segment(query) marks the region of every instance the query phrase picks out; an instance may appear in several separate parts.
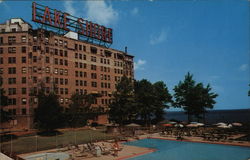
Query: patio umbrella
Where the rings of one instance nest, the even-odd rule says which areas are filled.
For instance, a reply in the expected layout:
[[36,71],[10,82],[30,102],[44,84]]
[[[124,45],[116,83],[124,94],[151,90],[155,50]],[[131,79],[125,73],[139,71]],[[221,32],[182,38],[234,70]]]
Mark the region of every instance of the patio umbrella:
[[186,125],[186,127],[198,127],[198,125],[196,124],[190,124]]
[[231,124],[234,126],[238,126],[236,127],[242,126],[242,124],[237,122]]
[[124,126],[129,127],[140,127],[141,125],[135,123],[131,123],[127,125]]
[[228,124],[221,122],[214,124],[218,126],[226,125]]
[[167,123],[172,124],[176,124],[178,122],[170,121]]
[[231,128],[233,126],[227,125],[221,125],[216,127],[220,128]]
[[198,126],[204,126],[204,124],[202,123],[197,123]]
[[175,127],[181,127],[181,128],[185,126],[182,124],[175,124]]
[[232,128],[232,124],[228,124],[228,125],[224,123],[221,123],[223,124],[216,126],[219,128]]
[[173,125],[174,124],[167,123],[166,124],[162,124],[162,126],[168,127],[172,127]]
[[190,124],[197,124],[199,122],[190,122]]

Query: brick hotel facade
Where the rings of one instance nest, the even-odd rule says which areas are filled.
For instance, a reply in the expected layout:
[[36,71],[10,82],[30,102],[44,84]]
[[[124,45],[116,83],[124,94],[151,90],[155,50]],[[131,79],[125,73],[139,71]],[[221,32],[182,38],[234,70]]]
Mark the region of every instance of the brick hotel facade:
[[[8,106],[4,107],[6,110],[10,111],[14,119],[4,126],[11,127],[20,129],[33,127],[33,120],[34,110],[37,104],[37,98],[33,96],[39,89],[39,84],[43,83],[45,91],[48,93],[52,90],[60,96],[59,100],[62,106],[67,107],[70,102],[70,98],[73,93],[77,92],[82,94],[87,93],[98,93],[102,95],[92,106],[102,106],[106,111],[111,100],[111,94],[115,89],[115,85],[120,79],[124,75],[132,79],[134,79],[133,56],[121,51],[101,46],[78,40],[75,35],[76,33],[69,33],[65,35],[61,35],[54,32],[42,29],[32,29],[32,26],[20,18],[11,19],[0,25],[0,73],[3,83],[3,87],[8,98]],[[100,115],[93,120],[103,124],[108,122],[107,115]],[[54,84],[56,84],[57,88],[53,88]]]

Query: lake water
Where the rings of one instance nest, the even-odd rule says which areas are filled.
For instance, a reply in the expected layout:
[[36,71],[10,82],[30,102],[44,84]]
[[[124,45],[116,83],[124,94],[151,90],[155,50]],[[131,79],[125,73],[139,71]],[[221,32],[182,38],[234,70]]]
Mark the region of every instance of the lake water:
[[[208,111],[208,113],[206,113],[206,123],[210,123],[208,124],[219,122],[224,122],[231,123],[235,122],[246,123],[250,123],[250,109],[241,109],[239,110],[216,110]],[[187,115],[183,112],[178,111],[174,111],[170,112],[170,111],[165,114],[165,119],[171,120],[172,119],[183,121],[187,121]]]

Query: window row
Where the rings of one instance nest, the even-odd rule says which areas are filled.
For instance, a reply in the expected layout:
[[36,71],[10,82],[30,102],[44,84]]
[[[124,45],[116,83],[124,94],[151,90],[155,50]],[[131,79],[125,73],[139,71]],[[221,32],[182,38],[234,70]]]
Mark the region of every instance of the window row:
[[[17,88],[8,88],[8,95],[16,95],[17,93]],[[21,94],[27,94],[27,88],[21,88]]]
[[[54,74],[67,75],[68,75],[68,69],[61,69],[55,68],[54,70]],[[45,67],[48,68],[50,67]]]
[[102,72],[110,72],[110,67],[101,66],[101,68],[100,68]]
[[76,93],[81,94],[79,95],[87,94],[87,90],[85,89],[76,89]]
[[[16,53],[17,52],[17,48],[15,47],[8,47],[8,53]],[[21,53],[26,53],[27,50],[25,46],[22,46],[21,49]],[[6,53],[4,52],[5,50],[5,48],[1,47],[0,48],[0,54]]]
[[101,88],[110,88],[111,85],[109,84],[111,83],[101,82]]
[[69,89],[67,88],[55,88],[54,90],[56,94],[57,94],[64,95],[62,94],[68,95],[69,93]]
[[118,61],[114,61],[114,66],[124,67],[123,66],[123,62]]
[[68,79],[59,78],[55,78],[54,80],[55,84],[66,85],[68,85]]
[[123,60],[124,59],[124,55],[123,55],[119,53],[114,53],[114,58],[117,59]]
[[59,100],[60,104],[68,104],[69,103],[69,99],[67,98],[60,98]]
[[75,58],[77,59],[86,60],[87,58],[88,57],[84,54],[79,53],[75,53]]
[[79,71],[75,71],[75,77],[85,77],[86,79],[87,75],[87,72]]
[[54,60],[54,64],[59,65],[63,65],[68,66],[68,60],[66,60],[55,58]]
[[86,51],[86,46],[78,44],[75,44],[75,50]]
[[101,58],[100,59],[100,63],[106,64],[110,64],[110,60],[109,59]]
[[16,36],[8,36],[8,43],[16,43]]
[[115,81],[117,82],[121,80],[121,77],[117,76],[115,76]]
[[[8,43],[16,43],[17,41],[16,36],[8,36]],[[24,43],[27,42],[27,37],[25,36],[21,36],[20,42]],[[0,37],[0,44],[4,44],[4,38],[2,37]],[[14,27],[13,29],[15,29]]]
[[101,91],[102,96],[107,96],[111,97],[111,92],[108,93],[108,91]]
[[[16,109],[9,109],[8,112],[12,115],[16,115],[17,114]],[[27,112],[26,108],[22,108],[21,110],[21,114],[24,115],[28,114],[27,113]]]
[[75,85],[78,86],[87,86],[87,81],[81,80],[75,80]]
[[111,99],[101,99],[101,104],[105,104],[106,105],[111,104],[112,100],[111,102]]
[[[8,57],[8,64],[16,64],[16,57]],[[21,63],[26,63],[27,62],[26,57],[21,57]],[[3,57],[0,57],[0,64],[4,64],[4,60]]]
[[[8,70],[8,74],[16,74],[16,67],[9,67]],[[27,73],[27,67],[22,67],[21,69],[21,73]]]
[[123,70],[119,69],[116,69],[115,67],[114,72],[114,73],[119,74],[123,74]]
[[56,55],[63,57],[68,57],[68,51],[66,50],[60,50],[55,48],[55,49],[47,47],[46,46],[45,51],[46,53],[50,53],[53,54],[53,52],[55,56]]
[[111,80],[110,76],[111,77],[112,76],[108,75],[102,74],[100,76],[101,80]]
[[87,64],[86,63],[76,62],[75,63],[75,68],[82,68],[86,69],[87,68]]
[[54,41],[54,45],[57,46],[59,46],[67,48],[68,44],[68,42],[66,41],[55,39]]

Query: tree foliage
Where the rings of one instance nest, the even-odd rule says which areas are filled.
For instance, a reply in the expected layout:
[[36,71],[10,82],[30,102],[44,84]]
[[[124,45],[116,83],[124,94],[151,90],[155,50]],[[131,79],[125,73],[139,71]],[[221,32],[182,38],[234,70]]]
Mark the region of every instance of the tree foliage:
[[52,92],[47,95],[43,92],[41,90],[38,94],[38,104],[37,108],[35,112],[35,121],[37,124],[37,126],[40,130],[45,131],[51,131],[60,127],[63,125],[63,118],[62,112],[63,110],[59,103],[58,98],[58,96],[54,93]]
[[152,121],[156,122],[163,121],[164,109],[171,107],[169,105],[172,101],[172,97],[169,93],[165,83],[161,81],[157,82],[153,84],[145,79],[138,81],[133,82],[126,77],[122,77],[121,81],[116,85],[116,90],[113,94],[113,102],[110,106],[110,113],[109,111],[110,120],[117,122],[115,123],[123,124],[126,122],[132,122],[136,120],[141,120],[144,124],[149,125]]
[[161,121],[165,119],[164,118],[163,116],[165,113],[164,109],[172,107],[170,105],[172,102],[172,97],[168,90],[167,86],[166,85],[163,81],[159,81],[153,84],[153,89],[154,87],[153,93],[155,96],[155,111],[154,113],[156,123]]
[[100,107],[91,107],[91,105],[97,100],[95,99],[101,95],[93,94],[82,94],[76,93],[72,95],[70,100],[71,100],[68,111],[65,114],[68,121],[68,124],[72,127],[84,126],[89,118],[90,119],[91,119],[103,111],[102,110]]
[[109,114],[109,119],[121,125],[126,121],[131,120],[135,118],[136,111],[134,103],[134,92],[133,85],[132,81],[128,78],[124,76],[123,76],[120,81],[116,86],[116,90],[117,91],[113,92],[113,96],[112,103],[108,106],[110,107]]
[[4,110],[4,107],[8,105],[8,98],[5,94],[5,92],[3,88],[2,89],[3,80],[1,76],[0,79],[0,122],[5,122],[10,120],[11,118],[11,114],[7,111]]
[[164,119],[163,116],[165,112],[164,109],[171,107],[169,105],[172,101],[172,97],[168,91],[168,90],[164,82],[160,81],[153,84],[144,78],[143,80],[135,82],[135,93],[136,105],[138,110],[138,114],[140,117],[145,123],[147,125],[151,124],[152,119],[154,119],[156,123]]
[[205,88],[202,83],[200,83],[196,84],[196,83],[193,79],[193,75],[192,75],[188,72],[183,82],[181,81],[180,80],[179,84],[174,87],[174,92],[175,90],[174,96],[175,100],[174,105],[176,107],[182,107],[185,111],[188,116],[188,120],[191,121],[191,116],[195,116],[197,119],[201,118],[200,115],[205,115],[206,109],[212,109],[215,103],[216,103],[215,98],[219,95],[217,94],[212,92],[212,87],[208,84]]

